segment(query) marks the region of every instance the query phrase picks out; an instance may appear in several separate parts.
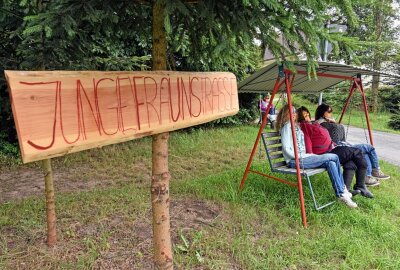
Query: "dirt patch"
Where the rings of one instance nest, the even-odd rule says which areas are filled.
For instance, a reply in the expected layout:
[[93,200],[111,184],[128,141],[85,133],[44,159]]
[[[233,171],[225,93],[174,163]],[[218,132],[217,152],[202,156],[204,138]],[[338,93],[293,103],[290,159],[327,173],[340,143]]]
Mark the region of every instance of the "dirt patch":
[[[126,170],[117,171],[117,173],[112,174],[105,172],[99,172],[99,168],[94,168],[87,165],[80,165],[79,169],[75,168],[66,169],[53,169],[53,177],[56,196],[58,192],[81,191],[86,191],[98,188],[104,188],[128,182],[134,182],[138,186],[148,185],[150,178],[148,167],[143,164],[135,164],[134,168],[130,168]],[[34,196],[44,196],[44,192],[45,186],[43,173],[39,167],[27,167],[8,172],[0,172],[0,203],[9,201],[13,201]]]
[[[114,248],[106,253],[96,261],[96,268],[101,269],[152,269],[152,226],[151,222],[152,218],[150,210],[146,215],[146,218],[135,221],[133,225],[133,234],[125,232],[120,232],[112,238],[112,242],[125,241],[131,240],[134,244],[128,255],[126,250],[118,250],[118,248]],[[179,234],[183,233],[188,236],[193,232],[201,230],[205,227],[213,226],[221,212],[222,207],[214,203],[204,201],[187,199],[180,199],[172,202],[170,207],[171,223],[171,232],[172,242],[176,245],[182,242]],[[132,235],[136,236],[133,239]]]
[[[19,229],[6,226],[0,227],[0,268],[11,269],[51,269],[79,267],[85,269],[153,269],[152,258],[152,220],[151,209],[139,216],[110,213],[106,217],[100,218],[93,216],[93,221],[84,224],[79,220],[75,220],[71,217],[59,215],[59,220],[57,224],[58,238],[58,245],[54,248],[47,248],[46,243],[45,220],[43,216],[43,227],[31,230]],[[119,186],[131,182],[138,187],[148,187],[150,182],[149,165],[145,162],[135,162],[126,170],[109,166],[107,168],[86,163],[71,168],[54,166],[53,171],[56,196],[62,192],[86,191]],[[177,199],[173,198],[170,206],[171,224],[171,235],[174,246],[182,243],[182,234],[190,241],[193,233],[214,226],[219,219],[223,207],[211,202],[188,198]],[[0,203],[38,196],[44,197],[44,178],[41,169],[37,166],[19,168],[16,170],[0,172]]]
[[0,202],[9,201],[35,195],[44,194],[44,179],[42,174],[39,169],[31,168],[25,168],[17,171],[7,172],[0,173]]
[[[75,220],[71,220],[58,226],[58,245],[50,250],[45,243],[45,232],[40,230],[19,232],[5,226],[0,229],[1,240],[7,243],[5,249],[0,248],[0,256],[9,257],[4,266],[8,269],[53,269],[58,268],[62,265],[67,266],[75,266],[84,261],[86,262],[85,269],[153,269],[152,258],[152,218],[150,209],[143,214],[135,217],[129,216],[122,216],[118,214],[112,214],[100,220],[94,219],[91,223],[83,224]],[[202,231],[211,226],[215,226],[222,212],[222,206],[211,202],[185,198],[175,200],[170,204],[171,226],[171,234],[173,245],[183,244],[179,234],[184,234],[190,242],[191,233],[198,231]]]

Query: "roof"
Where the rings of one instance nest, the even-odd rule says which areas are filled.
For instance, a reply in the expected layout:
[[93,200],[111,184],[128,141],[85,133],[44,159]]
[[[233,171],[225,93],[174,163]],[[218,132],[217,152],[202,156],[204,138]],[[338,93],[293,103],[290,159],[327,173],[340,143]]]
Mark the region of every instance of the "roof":
[[[307,61],[301,61],[294,63],[294,67],[301,72],[305,72],[305,74],[296,74],[293,84],[292,92],[320,92],[337,84],[345,80],[344,78],[324,77],[323,74],[326,74],[350,77],[356,78],[358,74],[370,76],[375,75],[379,75],[382,77],[388,77],[400,79],[400,75],[387,72],[378,71],[370,69],[342,64],[327,62],[318,62],[318,66],[317,71],[318,77],[310,79],[307,74]],[[250,93],[263,93],[272,91],[279,73],[279,66],[277,62],[274,62],[260,69],[244,80],[239,83],[239,93],[249,92]],[[281,89],[285,87],[283,83]]]

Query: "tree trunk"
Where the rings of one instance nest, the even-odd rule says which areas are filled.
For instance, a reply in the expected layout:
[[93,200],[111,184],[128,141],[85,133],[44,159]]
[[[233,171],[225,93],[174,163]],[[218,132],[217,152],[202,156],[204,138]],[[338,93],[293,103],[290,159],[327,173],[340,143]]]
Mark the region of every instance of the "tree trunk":
[[55,202],[52,167],[51,166],[51,159],[46,159],[42,161],[43,170],[45,177],[45,188],[46,202],[47,224],[48,229],[47,234],[47,245],[51,247],[55,245],[57,241],[56,230],[56,221]]
[[[377,112],[378,102],[379,86],[380,76],[378,75],[374,75],[372,81],[371,89],[372,91],[372,112]],[[373,69],[379,70],[374,67]],[[380,65],[379,66],[380,68]]]
[[[383,17],[382,11],[383,3],[384,5],[383,0],[382,0],[377,3],[377,4],[375,8],[374,20],[375,24],[375,40],[373,41],[377,42],[381,41],[383,28],[382,27],[383,21],[382,23]],[[376,74],[373,78],[371,87],[372,93],[372,112],[377,112],[378,102],[379,86],[380,76]],[[375,70],[380,70],[381,68],[382,55],[379,48],[375,48],[374,50],[373,59],[373,64],[372,68]]]
[[[46,203],[47,225],[47,246],[52,247],[57,243],[56,224],[55,198],[54,192],[53,173],[51,163],[51,159],[42,160],[42,168],[45,178],[45,189]],[[39,68],[41,70],[45,70],[44,49],[45,40],[43,30],[40,35],[41,44],[42,48],[40,57],[41,61]],[[42,11],[43,5],[42,0],[37,2],[39,12]]]
[[[151,193],[153,220],[153,234],[154,256],[154,266],[158,269],[173,269],[173,261],[172,246],[170,234],[170,220],[169,207],[170,203],[169,194],[169,188],[170,176],[168,168],[168,145],[169,133],[167,132],[152,136],[152,174]],[[153,70],[166,70],[167,56],[167,47],[166,34],[164,26],[164,21],[166,14],[166,0],[155,0],[153,4],[152,25],[152,30],[153,44],[152,48]]]

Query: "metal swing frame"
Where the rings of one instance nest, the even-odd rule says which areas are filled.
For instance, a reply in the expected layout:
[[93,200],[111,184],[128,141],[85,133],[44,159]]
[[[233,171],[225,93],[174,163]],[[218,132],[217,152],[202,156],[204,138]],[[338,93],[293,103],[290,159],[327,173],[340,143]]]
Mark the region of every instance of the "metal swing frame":
[[[264,176],[264,177],[284,183],[297,188],[299,193],[299,198],[302,221],[304,228],[307,228],[307,221],[304,201],[304,197],[302,183],[302,176],[304,174],[300,168],[300,163],[297,145],[297,140],[295,132],[295,124],[292,117],[292,110],[289,110],[290,120],[294,150],[296,165],[295,173],[290,171],[291,174],[296,174],[297,178],[297,183],[291,182],[284,179],[257,171],[250,168],[259,142],[262,136],[264,140],[263,131],[267,120],[266,118],[269,112],[271,105],[269,102],[266,112],[259,129],[254,145],[245,170],[240,185],[239,190],[240,192],[243,188],[249,172]],[[361,74],[357,74],[356,77],[318,72],[315,74],[319,77],[325,77],[339,79],[352,82],[347,100],[340,117],[339,123],[341,123],[343,117],[348,107],[351,98],[356,88],[361,92],[368,129],[370,142],[373,146],[373,141],[368,112],[366,99],[362,83]],[[274,100],[275,95],[284,84],[287,95],[288,106],[292,108],[292,100],[291,95],[293,84],[296,74],[307,75],[307,72],[302,70],[296,70],[295,73],[288,69],[286,69],[282,66],[279,66],[278,73],[271,96],[271,100]],[[308,175],[306,175],[315,206],[318,210],[313,191],[311,182]],[[272,173],[277,171],[282,172],[284,171],[273,168],[271,160],[269,159]],[[331,204],[330,203],[318,209],[320,209]],[[266,147],[268,159],[268,147]]]

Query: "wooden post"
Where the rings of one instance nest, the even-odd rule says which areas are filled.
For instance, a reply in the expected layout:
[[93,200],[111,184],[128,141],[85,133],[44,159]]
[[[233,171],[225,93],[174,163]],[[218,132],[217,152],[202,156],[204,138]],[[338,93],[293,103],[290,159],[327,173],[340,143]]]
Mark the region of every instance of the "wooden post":
[[51,166],[51,159],[46,159],[42,161],[43,172],[45,177],[45,186],[46,202],[47,224],[47,245],[51,247],[55,245],[57,241],[56,230],[56,221],[55,202],[52,167]]
[[[169,194],[169,183],[171,178],[168,167],[168,145],[169,133],[167,132],[152,136],[152,174],[151,193],[153,220],[153,227],[154,265],[156,269],[173,269],[173,259],[172,246],[170,232],[170,220],[169,207],[170,203]],[[164,21],[166,14],[166,0],[157,0],[153,2],[152,13],[152,31],[153,43],[152,50],[153,70],[166,70],[167,56],[166,58],[167,46],[166,34],[164,26]]]
[[[47,246],[52,247],[57,243],[56,226],[55,198],[54,192],[53,175],[51,164],[51,159],[50,158],[42,160],[42,167],[45,179],[45,189],[46,203],[47,225]],[[42,49],[41,59],[41,63],[40,70],[45,70],[44,51]],[[43,32],[40,34],[41,44],[44,48],[45,41]],[[42,9],[42,2],[41,0],[37,2],[38,10],[41,11]]]
[[169,133],[161,133],[163,134],[153,136],[152,149],[152,175],[151,194],[153,217],[153,235],[154,257],[154,262],[156,269],[173,269],[173,261],[172,246],[170,234],[170,220],[169,207],[170,203],[169,194],[169,184],[171,176],[168,171],[168,143]]

